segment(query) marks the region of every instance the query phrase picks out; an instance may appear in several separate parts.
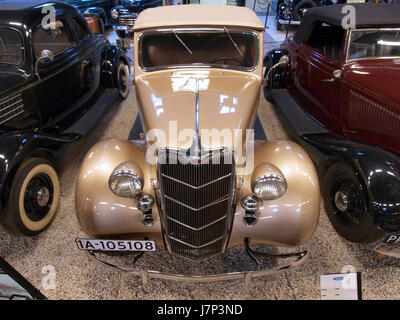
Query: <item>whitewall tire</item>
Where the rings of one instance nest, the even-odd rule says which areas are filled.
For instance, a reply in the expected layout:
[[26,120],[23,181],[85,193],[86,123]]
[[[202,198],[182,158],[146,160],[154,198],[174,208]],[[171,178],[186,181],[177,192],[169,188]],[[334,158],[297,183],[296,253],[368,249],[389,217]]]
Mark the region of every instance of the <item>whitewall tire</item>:
[[48,160],[41,158],[29,158],[22,162],[14,177],[6,208],[6,212],[5,227],[14,233],[29,236],[33,236],[43,231],[51,222],[55,215],[59,201],[60,193],[60,187],[58,175],[53,166]]

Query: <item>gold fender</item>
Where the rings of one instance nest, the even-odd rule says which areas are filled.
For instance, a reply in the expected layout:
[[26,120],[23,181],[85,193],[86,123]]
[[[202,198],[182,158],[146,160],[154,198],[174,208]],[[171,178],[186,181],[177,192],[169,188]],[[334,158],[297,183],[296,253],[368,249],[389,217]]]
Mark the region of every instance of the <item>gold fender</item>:
[[120,164],[127,161],[134,161],[141,169],[143,173],[144,185],[143,192],[147,193],[156,198],[150,182],[151,177],[156,177],[155,166],[150,166],[145,160],[145,151],[134,143],[127,140],[110,139],[98,142],[89,150],[82,163],[77,180],[75,198],[77,218],[82,228],[88,235],[99,238],[143,239],[145,237],[156,241],[158,246],[163,247],[161,227],[157,205],[153,207],[154,224],[150,227],[146,226],[142,223],[142,212],[136,208],[136,200],[131,198],[123,198],[116,195],[110,190],[108,182],[112,171]]
[[274,142],[266,142],[255,149],[255,169],[260,163],[268,162],[280,169],[287,181],[287,190],[283,196],[276,200],[264,201],[259,211],[257,223],[250,227],[243,223],[245,212],[239,203],[243,197],[252,193],[251,186],[251,175],[245,176],[241,195],[237,204],[231,237],[228,247],[241,245],[246,237],[251,238],[252,243],[256,243],[287,247],[294,247],[303,244],[313,235],[318,223],[320,211],[320,193],[317,172],[311,159],[302,147],[291,141],[282,140]]

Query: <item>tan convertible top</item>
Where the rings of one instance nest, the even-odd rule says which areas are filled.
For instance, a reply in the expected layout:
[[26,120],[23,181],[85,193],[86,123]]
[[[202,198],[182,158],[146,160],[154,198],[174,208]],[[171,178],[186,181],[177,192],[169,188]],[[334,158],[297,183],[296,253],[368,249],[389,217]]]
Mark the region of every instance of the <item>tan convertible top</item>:
[[238,27],[244,27],[262,31],[264,27],[257,15],[251,10],[245,7],[240,7],[228,5],[218,5],[194,4],[192,5],[174,5],[147,9],[140,13],[134,27],[134,31],[139,31],[151,28],[167,27],[190,26],[215,26]]

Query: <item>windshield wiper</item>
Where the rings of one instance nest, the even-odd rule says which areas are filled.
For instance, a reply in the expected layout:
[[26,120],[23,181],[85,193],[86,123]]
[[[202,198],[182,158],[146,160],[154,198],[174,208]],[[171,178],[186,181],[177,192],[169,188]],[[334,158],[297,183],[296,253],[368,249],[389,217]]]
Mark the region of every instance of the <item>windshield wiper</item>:
[[0,42],[4,49],[4,51],[8,52],[7,51],[7,50],[3,41],[1,37],[0,38]]
[[183,41],[176,33],[172,27],[171,30],[171,31],[180,42],[185,48],[189,53],[190,54],[192,54],[192,52]]
[[240,55],[241,56],[243,57],[243,55],[241,51],[238,46],[233,39],[230,34],[226,27],[224,27],[224,29],[233,45]]

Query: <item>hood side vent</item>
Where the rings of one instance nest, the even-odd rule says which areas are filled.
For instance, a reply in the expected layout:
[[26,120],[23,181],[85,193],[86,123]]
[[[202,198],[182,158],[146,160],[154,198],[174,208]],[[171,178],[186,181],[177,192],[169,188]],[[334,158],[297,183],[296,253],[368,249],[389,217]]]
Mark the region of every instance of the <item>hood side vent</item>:
[[350,90],[349,97],[348,122],[350,130],[366,130],[381,135],[386,135],[391,137],[395,137],[396,140],[400,142],[399,133],[400,135],[400,116],[391,110],[353,90]]
[[23,113],[24,109],[24,106],[22,98],[20,94],[17,95],[0,103],[0,124],[1,124],[8,121],[22,113]]

